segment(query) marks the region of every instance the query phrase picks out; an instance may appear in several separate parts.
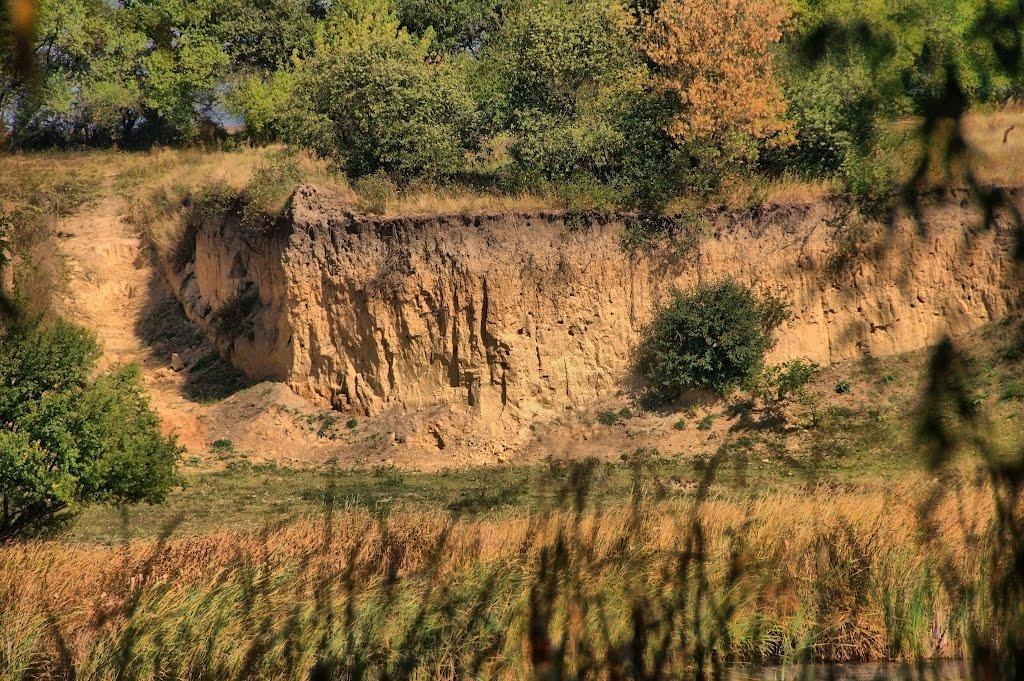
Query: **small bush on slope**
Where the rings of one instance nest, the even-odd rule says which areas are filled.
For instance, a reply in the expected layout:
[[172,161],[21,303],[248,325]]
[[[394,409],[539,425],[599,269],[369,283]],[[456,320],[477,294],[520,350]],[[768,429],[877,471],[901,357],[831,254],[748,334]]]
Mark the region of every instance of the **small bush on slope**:
[[701,286],[689,293],[674,292],[671,302],[659,312],[647,331],[638,356],[638,370],[649,386],[650,396],[656,404],[675,400],[685,389],[699,389],[725,393],[733,388],[754,378],[762,370],[765,353],[774,345],[773,332],[788,315],[783,302],[771,297],[759,297],[733,280],[716,284]]
[[94,338],[83,329],[64,322],[40,324],[17,321],[0,340],[0,541],[37,529],[88,503],[160,503],[177,480],[174,465],[180,451],[174,441],[161,434],[157,416],[150,410],[135,367],[127,366],[93,377],[99,350]]

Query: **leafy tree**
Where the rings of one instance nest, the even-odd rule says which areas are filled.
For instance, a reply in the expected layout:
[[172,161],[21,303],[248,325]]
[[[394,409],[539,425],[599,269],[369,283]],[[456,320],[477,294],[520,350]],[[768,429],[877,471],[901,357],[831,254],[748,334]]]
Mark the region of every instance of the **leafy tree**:
[[785,101],[775,77],[773,51],[781,36],[788,9],[778,0],[717,0],[713,2],[690,0],[669,0],[661,3],[654,15],[646,24],[645,51],[655,66],[659,85],[674,97],[679,108],[669,124],[668,133],[680,143],[698,143],[730,136],[762,139],[776,136],[783,130],[781,122]]
[[17,320],[0,340],[0,540],[36,529],[88,503],[160,503],[177,480],[174,465],[180,451],[173,440],[161,435],[158,418],[149,408],[135,367],[122,367],[92,378],[100,350],[88,332],[67,323],[33,324]]
[[733,281],[726,281],[713,285],[702,285],[688,293],[675,292],[669,304],[659,311],[647,331],[638,353],[637,371],[647,382],[653,401],[662,403],[674,400],[686,389],[712,390],[724,394],[735,387],[756,377],[762,368],[765,355],[774,345],[773,331],[788,317],[785,305],[774,297],[758,297],[752,291]]
[[22,68],[4,84],[4,92],[0,96],[0,118],[13,124],[13,134],[18,142],[54,143],[73,137],[86,141],[109,132],[120,123],[123,112],[137,106],[140,94],[132,81],[131,67],[137,54],[145,45],[145,37],[124,26],[117,10],[101,0],[70,0],[63,2],[46,0],[38,4],[37,22],[32,49],[37,61],[34,71]]
[[664,131],[671,111],[666,100],[654,88],[636,41],[636,17],[617,0],[525,0],[514,7],[483,50],[474,81],[494,129],[508,134],[511,165],[504,170],[514,184],[530,187],[549,182],[584,192],[600,202],[644,207],[661,206],[667,195],[677,191],[680,180],[677,148]]
[[369,0],[335,8],[311,57],[301,62],[297,68],[295,90],[300,121],[297,138],[323,155],[338,158],[350,176],[361,177],[382,170],[402,181],[418,178],[434,181],[450,178],[464,169],[467,152],[475,146],[478,135],[476,104],[469,91],[464,72],[451,63],[434,57],[429,36],[418,38],[402,27],[386,0]]
[[308,118],[308,112],[300,110],[296,95],[296,71],[292,68],[282,68],[267,75],[254,73],[238,78],[225,96],[225,103],[229,111],[238,115],[244,119],[246,136],[257,143],[268,143],[285,140],[302,141],[304,119]]
[[417,35],[423,36],[430,32],[433,36],[433,44],[438,50],[453,54],[464,51],[475,52],[479,50],[488,36],[496,30],[500,22],[504,3],[499,0],[396,0],[396,11],[401,24]]
[[123,6],[128,21],[147,37],[147,48],[140,57],[138,76],[143,95],[144,115],[151,126],[160,131],[161,137],[187,141],[195,137],[198,132],[198,110],[209,111],[216,101],[216,92],[229,64],[229,58],[217,33],[216,16],[222,0],[124,0]]
[[32,50],[36,63],[31,79],[23,68],[13,79],[5,73],[0,96],[0,119],[12,122],[15,141],[21,145],[133,143],[139,141],[187,142],[196,136],[201,112],[212,107],[228,65],[228,57],[215,31],[215,9],[222,0],[126,0],[120,4],[99,0],[38,0],[38,18]]
[[640,62],[630,33],[635,23],[631,14],[621,5],[611,0],[584,0],[577,2],[562,0],[526,0],[518,5],[505,21],[485,55],[487,69],[493,70],[501,86],[500,112],[513,121],[522,112],[536,112],[542,115],[570,117],[602,87],[613,85]]
[[952,77],[963,101],[1001,101],[1014,91],[1014,78],[997,68],[999,31],[982,29],[993,4],[979,0],[869,0],[852,4],[835,0],[815,0],[798,3],[783,59],[784,87],[796,133],[792,144],[779,152],[770,152],[766,158],[772,165],[797,169],[807,174],[838,171],[848,179],[851,188],[892,187],[894,179],[878,174],[885,169],[870,167],[872,153],[880,145],[890,119],[926,113],[952,103],[948,86]]
[[312,48],[319,25],[326,13],[326,4],[320,0],[220,0],[212,12],[215,33],[224,46],[233,70],[268,72],[287,63],[294,54],[305,54]]
[[20,81],[22,69],[18,68],[18,53],[15,40],[15,29],[10,15],[11,11],[11,5],[5,2],[0,4],[0,141],[7,134],[7,120],[11,106],[10,100]]

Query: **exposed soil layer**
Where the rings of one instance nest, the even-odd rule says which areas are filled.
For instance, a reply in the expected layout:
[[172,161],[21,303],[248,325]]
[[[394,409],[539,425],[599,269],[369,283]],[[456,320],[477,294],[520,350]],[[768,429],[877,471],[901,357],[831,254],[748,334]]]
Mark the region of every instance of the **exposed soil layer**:
[[336,195],[304,185],[274,229],[258,234],[243,229],[231,213],[196,221],[180,248],[162,260],[162,269],[188,315],[216,345],[221,355],[252,379],[284,381],[299,395],[360,417],[374,417],[388,446],[458,463],[466,450],[499,457],[526,449],[538,425],[636,388],[629,368],[644,325],[672,290],[727,277],[785,297],[793,317],[781,328],[772,361],[804,357],[822,364],[922,349],[947,334],[960,336],[1017,308],[1021,297],[1013,262],[1014,233],[1006,215],[985,229],[966,191],[952,190],[923,197],[924,222],[902,215],[888,224],[864,220],[845,200],[710,210],[694,219],[669,218],[672,235],[631,253],[621,246],[622,230],[635,226],[636,216],[553,213],[376,218],[358,215]]

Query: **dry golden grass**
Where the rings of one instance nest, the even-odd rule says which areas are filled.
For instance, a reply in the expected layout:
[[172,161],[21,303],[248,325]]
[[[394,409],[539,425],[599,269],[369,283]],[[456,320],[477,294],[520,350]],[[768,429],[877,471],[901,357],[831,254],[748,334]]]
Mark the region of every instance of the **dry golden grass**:
[[352,206],[353,211],[385,215],[462,214],[487,212],[534,211],[565,206],[555,200],[527,194],[513,196],[484,192],[465,187],[443,188],[410,188],[401,192],[385,181],[357,183],[358,190],[353,188],[345,178],[331,169],[327,163],[304,152],[277,146],[257,149],[245,148],[236,152],[207,152],[188,150],[158,150],[149,155],[147,160],[110,155],[111,164],[120,167],[118,184],[126,199],[129,220],[143,231],[152,244],[161,251],[172,248],[178,243],[194,201],[214,190],[244,197],[248,208],[265,215],[276,215],[283,211],[294,189],[301,184],[312,184],[332,191]]
[[984,182],[998,184],[1019,184],[1024,182],[1024,112],[1011,109],[1006,109],[992,112],[972,114],[967,117],[964,128],[968,142],[978,152],[978,176]]
[[403,193],[387,204],[384,211],[384,215],[417,215],[462,214],[517,212],[532,212],[564,208],[564,202],[552,197],[545,197],[535,194],[507,195],[475,191],[468,188],[456,191],[436,189],[414,191]]
[[809,203],[825,199],[842,191],[841,182],[834,178],[808,180],[789,173],[775,178],[743,176],[734,176],[726,178],[713,197],[681,196],[670,202],[665,211],[670,214],[684,213],[702,208],[710,203],[734,207],[750,207],[764,203],[793,204]]
[[[134,157],[119,169],[117,187],[125,200],[127,219],[144,233],[151,244],[160,250],[173,248],[177,243],[184,228],[186,211],[185,198],[215,186],[225,186],[239,192],[252,178],[255,170],[264,158],[265,150],[245,149],[238,152],[211,152],[195,150],[156,149],[141,158]],[[117,164],[122,158],[113,154],[110,159],[112,164]]]
[[[109,151],[51,152],[0,156],[0,168],[10,181],[43,171],[69,180],[66,192],[87,184],[96,198],[112,185],[126,200],[128,217],[162,247],[175,240],[181,228],[183,199],[217,186],[243,191],[264,170],[287,157],[292,167],[270,191],[260,196],[262,211],[279,211],[295,186],[304,182],[329,187],[350,201],[355,211],[386,215],[461,214],[495,212],[529,212],[567,208],[565,198],[551,193],[504,194],[465,187],[410,187],[401,191],[370,180],[352,185],[323,162],[307,154],[279,147],[245,148],[229,152],[194,149],[155,149],[146,153]],[[1024,184],[1024,112],[1008,108],[969,114],[963,127],[973,149],[977,175],[985,183]],[[709,202],[744,207],[761,202],[796,203],[815,201],[842,190],[835,179],[808,180],[793,176],[774,178],[736,176],[727,179],[713,198],[677,197],[667,209],[671,213]],[[898,174],[910,175],[918,143],[912,136],[884,154],[898,167]],[[910,119],[893,125],[896,132],[909,132],[917,123]],[[937,167],[932,181],[943,180]]]
[[[528,596],[533,585],[545,584],[552,565],[562,565],[546,625],[554,637],[567,628],[576,651],[595,642],[593,613],[580,605],[600,603],[611,638],[629,636],[631,607],[642,601],[653,613],[684,593],[696,598],[710,632],[716,613],[731,612],[725,625],[732,638],[709,643],[737,659],[796,657],[843,660],[963,655],[966,629],[988,607],[980,596],[977,602],[956,604],[937,575],[939,567],[974,590],[987,576],[987,546],[975,542],[992,515],[991,495],[982,487],[966,485],[936,504],[922,505],[938,489],[930,479],[907,480],[886,493],[780,494],[739,502],[710,500],[696,506],[643,503],[631,512],[623,507],[461,521],[442,513],[401,513],[384,520],[362,510],[340,510],[323,519],[310,519],[254,534],[219,532],[183,540],[135,542],[121,547],[70,545],[46,540],[0,547],[0,651],[15,668],[53,668],[55,675],[68,654],[88,676],[113,677],[118,646],[132,645],[133,655],[153,655],[162,632],[180,632],[175,647],[212,647],[213,659],[180,661],[189,673],[220,668],[226,678],[242,669],[241,651],[262,645],[252,623],[265,616],[282,629],[275,635],[299,637],[303,646],[320,630],[314,613],[332,603],[332,612],[350,611],[355,619],[342,623],[333,620],[329,634],[344,640],[347,628],[364,636],[367,649],[389,650],[407,640],[417,612],[429,607],[429,616],[461,621],[448,607],[446,597],[465,609],[479,606],[509,636],[492,652],[496,677],[515,678],[528,667]],[[486,644],[456,627],[452,632],[443,627],[442,659]],[[260,662],[268,676],[302,677],[285,672],[273,654]],[[302,625],[284,634],[290,612],[302,612]]]
[[105,179],[100,154],[84,154],[78,163],[70,163],[58,153],[25,155],[0,155],[0,233],[11,240],[6,246],[13,252],[14,289],[24,307],[34,312],[44,311],[63,291],[66,278],[65,264],[52,242],[58,221],[99,199]]
[[[967,114],[962,122],[962,130],[968,146],[966,158],[974,175],[982,184],[1013,185],[1024,185],[1024,112],[1014,106],[991,110],[980,110]],[[917,133],[919,119],[905,119],[892,124],[894,139],[887,141],[888,147],[879,150],[879,160],[894,167],[897,179],[907,180],[914,171],[921,157],[922,142]],[[952,165],[947,165],[944,133],[940,135],[928,146],[931,162],[929,172],[924,182],[925,186],[959,185],[964,183],[965,168],[962,159],[954,158]],[[949,121],[945,129],[947,133],[952,131],[952,121]]]

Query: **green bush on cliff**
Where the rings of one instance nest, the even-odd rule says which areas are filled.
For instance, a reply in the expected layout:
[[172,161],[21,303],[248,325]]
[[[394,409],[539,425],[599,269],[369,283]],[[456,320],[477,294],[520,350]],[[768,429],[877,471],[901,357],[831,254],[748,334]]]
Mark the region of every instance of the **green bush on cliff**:
[[123,504],[161,501],[177,480],[174,465],[181,451],[174,441],[161,433],[159,421],[144,396],[137,368],[128,365],[95,376],[99,347],[88,331],[64,322],[41,324],[22,321],[14,322],[0,337],[0,541],[38,529],[89,503]]
[[675,292],[669,304],[662,308],[648,328],[638,354],[637,370],[647,384],[651,400],[656,403],[672,402],[686,389],[710,390],[723,394],[756,377],[763,367],[765,353],[774,346],[773,332],[788,315],[785,305],[773,296],[757,296],[749,289],[733,281],[725,281],[711,285],[702,285],[687,293]]

